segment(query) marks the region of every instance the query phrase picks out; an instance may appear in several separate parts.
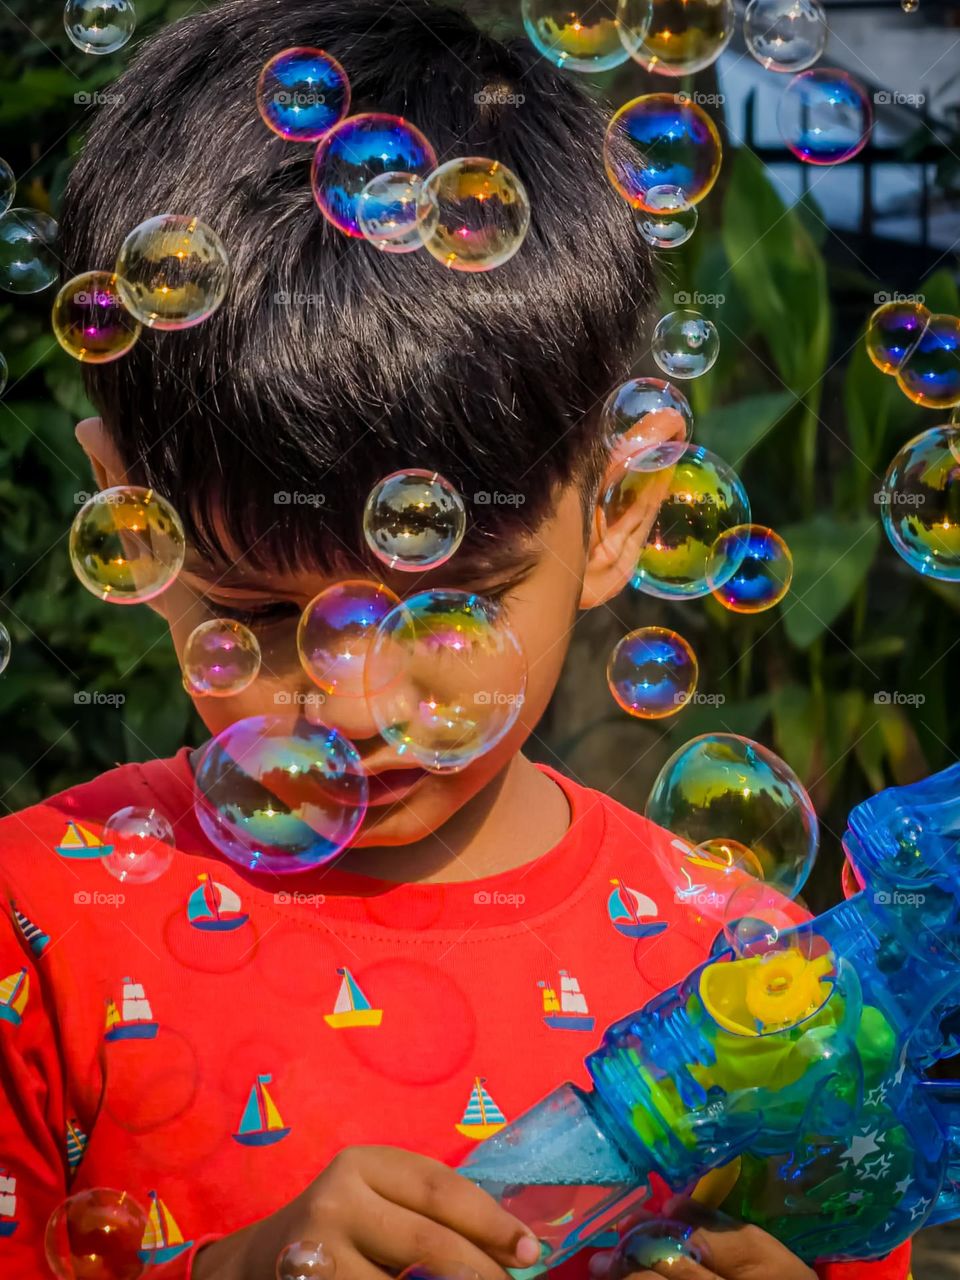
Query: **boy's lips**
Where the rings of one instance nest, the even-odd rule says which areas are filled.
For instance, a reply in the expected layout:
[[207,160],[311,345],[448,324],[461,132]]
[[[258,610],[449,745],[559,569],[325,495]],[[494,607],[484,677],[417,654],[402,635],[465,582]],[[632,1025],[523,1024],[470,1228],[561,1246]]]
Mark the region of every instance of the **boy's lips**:
[[368,774],[369,802],[370,807],[387,805],[402,800],[408,795],[429,775],[424,768],[408,768],[388,769],[381,772]]

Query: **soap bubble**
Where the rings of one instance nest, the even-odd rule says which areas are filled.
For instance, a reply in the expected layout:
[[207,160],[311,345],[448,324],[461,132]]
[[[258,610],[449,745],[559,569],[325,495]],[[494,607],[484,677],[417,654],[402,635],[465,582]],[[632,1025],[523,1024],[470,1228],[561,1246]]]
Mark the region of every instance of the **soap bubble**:
[[[696,206],[688,204],[685,196],[680,188],[665,186],[650,188],[645,197],[646,210],[641,210],[637,218],[637,225],[644,240],[652,247],[662,249],[675,248],[687,242],[695,231],[698,221],[698,214]],[[656,208],[658,212],[648,212],[652,208]]]
[[64,24],[67,35],[73,45],[86,54],[106,55],[116,52],[130,41],[136,26],[136,14],[132,0],[67,0],[64,11]]
[[700,71],[714,63],[729,43],[734,33],[736,14],[732,0],[652,0],[652,15],[644,38],[632,55],[646,70],[665,76],[678,77]]
[[223,242],[213,229],[197,218],[171,214],[162,214],[146,220],[131,231],[122,243],[115,269],[121,298],[128,310],[146,326],[160,330],[182,330],[202,322],[217,310],[226,296],[230,281],[230,264]]
[[407,173],[387,172],[372,179],[362,190],[357,205],[357,221],[363,237],[380,250],[397,254],[412,252],[422,247],[421,226],[427,208],[420,203],[422,181],[419,176]]
[[256,635],[246,626],[236,620],[215,618],[200,624],[192,631],[186,642],[182,658],[185,688],[190,693],[201,696],[224,697],[236,695],[248,688],[259,675],[261,663],[261,650]]
[[650,0],[590,0],[584,3],[577,0],[522,0],[521,13],[527,35],[539,53],[561,68],[583,72],[596,72],[609,70],[627,61],[642,39],[650,22],[651,12]]
[[[750,523],[750,505],[744,486],[735,471],[716,455],[699,445],[670,443],[647,450],[628,459],[619,477],[610,484],[601,503],[601,523],[605,531],[631,526],[637,510],[655,502],[656,516],[639,554],[631,585],[646,593],[663,598],[692,598],[707,595],[713,589],[706,578],[712,550],[719,536],[732,527]],[[739,566],[732,557],[725,571],[715,564],[712,579],[721,587]]]
[[919,0],[901,0],[901,9],[906,13],[912,13],[917,11],[919,7]]
[[12,641],[8,630],[4,624],[0,623],[0,675],[6,670],[10,660],[12,649]]
[[799,898],[785,899],[778,890],[754,874],[736,883],[723,905],[723,935],[726,945],[732,949],[738,958],[765,953],[779,944],[782,936],[798,924],[797,907],[803,905]]
[[458,549],[466,530],[466,514],[462,498],[453,486],[437,473],[419,469],[408,469],[392,473],[377,484],[367,498],[363,516],[363,530],[367,545],[379,561],[391,569],[408,572],[423,572],[437,568],[448,560]]
[[62,1202],[49,1217],[45,1237],[46,1260],[58,1280],[136,1280],[143,1274],[146,1264],[139,1255],[148,1220],[146,1211],[127,1193],[110,1189],[96,1188],[79,1192]]
[[888,537],[897,553],[917,572],[940,581],[960,582],[960,427],[945,425],[928,429],[905,444],[893,459],[887,471],[880,495],[882,521]]
[[332,1280],[336,1273],[335,1260],[320,1243],[304,1240],[288,1244],[281,1252],[278,1258],[276,1268],[276,1280]]
[[682,1259],[698,1264],[701,1260],[701,1253],[691,1241],[693,1226],[662,1219],[639,1223],[622,1237],[612,1254],[609,1280],[625,1280],[628,1276],[653,1267],[659,1264],[669,1266]]
[[764,875],[763,868],[759,861],[750,849],[738,841],[721,837],[716,837],[702,842],[695,847],[694,856],[700,865],[707,865],[727,875],[732,874],[749,876],[762,880]]
[[834,68],[817,68],[801,72],[790,81],[781,97],[778,109],[778,126],[785,144],[798,159],[816,165],[830,165],[840,163],[859,153],[867,143],[872,127],[873,112],[869,96],[857,80],[848,73]]
[[467,272],[487,271],[502,265],[520,249],[530,224],[530,203],[525,187],[513,171],[499,162],[479,157],[462,157],[447,162],[432,172],[423,182],[420,195],[421,237],[428,252],[444,265],[452,269]]
[[78,275],[62,286],[54,302],[52,316],[53,333],[63,349],[77,360],[88,363],[105,363],[122,357],[134,346],[142,331],[141,325],[125,308],[119,294],[116,277],[107,272],[92,271]]
[[614,459],[625,462],[629,456],[670,439],[685,443],[693,434],[693,415],[688,400],[675,386],[661,379],[644,377],[627,380],[610,393],[602,408],[600,422],[603,438]]
[[291,47],[283,50],[269,59],[261,70],[256,93],[257,106],[262,119],[269,129],[285,140],[300,142],[317,141],[347,114],[351,97],[350,84],[344,69],[337,60],[323,50],[315,47]]
[[421,131],[401,117],[382,113],[364,113],[344,118],[325,134],[318,144],[312,165],[311,178],[314,198],[322,214],[342,232],[357,239],[363,236],[358,219],[360,197],[367,185],[380,174],[401,172],[423,177],[436,167],[437,159],[433,147]]
[[766,747],[738,735],[720,733],[698,736],[674,752],[654,780],[645,810],[647,818],[693,844],[719,839],[735,840],[751,851],[762,869],[764,882],[790,898],[801,889],[810,872],[819,845],[818,820],[807,792],[789,766]]
[[930,317],[929,311],[921,302],[894,301],[882,304],[875,309],[868,321],[865,338],[866,351],[873,364],[886,374],[895,373],[919,339]]
[[[732,612],[751,614],[772,608],[787,595],[793,576],[793,557],[783,538],[772,529],[759,525],[747,524],[734,527],[721,534],[712,548],[707,567],[707,580],[716,599]],[[737,566],[730,576],[728,571],[731,562]],[[715,572],[722,581],[713,586]]]
[[159,878],[171,865],[174,855],[174,832],[169,820],[158,809],[126,806],[109,817],[102,832],[102,843],[112,849],[102,860],[105,869],[120,882],[137,885],[149,883]]
[[823,53],[828,37],[827,17],[820,0],[750,0],[744,15],[744,37],[750,53],[765,69],[779,72],[796,73],[811,67]]
[[0,397],[6,388],[8,379],[8,365],[5,357],[0,352]]
[[298,626],[297,643],[301,664],[314,683],[328,695],[364,697],[364,667],[367,654],[377,628],[388,614],[399,602],[399,598],[383,584],[365,580],[349,580],[332,585],[319,593],[303,612]]
[[607,129],[604,142],[604,162],[607,174],[615,189],[636,208],[655,214],[660,211],[649,193],[666,186],[680,191],[687,204],[696,205],[712,190],[720,169],[722,149],[718,131],[710,117],[686,95],[652,92],[627,103],[614,114]]
[[671,377],[688,379],[700,376],[711,369],[719,354],[719,335],[714,324],[695,310],[681,309],[662,317],[655,328],[651,343],[651,351],[658,367]]
[[41,291],[56,281],[59,272],[59,260],[56,252],[59,229],[54,219],[35,209],[13,208],[0,215],[0,289],[17,294],[33,294]]
[[136,486],[116,486],[93,495],[83,506],[73,521],[69,542],[71,563],[79,580],[91,593],[108,602],[119,604],[138,604],[156,597],[169,587],[181,569],[185,553],[185,535],[179,516],[168,502],[153,490]]
[[334,729],[291,716],[256,716],[233,723],[204,746],[195,775],[195,811],[203,831],[224,856],[247,869],[279,874],[311,870],[333,859],[348,845],[360,827],[367,809],[368,785],[360,759],[350,742]]
[[13,169],[4,159],[0,158],[0,215],[4,214],[11,207],[16,188],[16,179]]
[[436,590],[417,593],[394,608],[379,626],[366,663],[366,685],[369,704],[380,734],[403,755],[434,771],[454,771],[464,767],[496,746],[513,726],[523,705],[527,661],[500,604],[477,595],[453,590]]
[[693,649],[685,639],[675,632],[663,627],[649,626],[633,631],[618,642],[607,664],[607,681],[613,698],[624,711],[640,719],[661,719],[679,712],[696,689],[698,677],[698,663]]
[[906,354],[897,371],[897,385],[911,401],[926,408],[941,409],[948,408],[960,403],[960,319],[946,314],[928,315],[926,325],[912,349]]

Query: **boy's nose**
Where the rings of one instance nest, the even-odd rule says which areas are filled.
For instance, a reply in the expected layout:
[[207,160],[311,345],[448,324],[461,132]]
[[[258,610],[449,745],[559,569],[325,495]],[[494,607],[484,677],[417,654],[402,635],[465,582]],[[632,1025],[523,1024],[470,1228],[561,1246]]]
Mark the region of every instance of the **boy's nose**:
[[310,691],[302,695],[303,699],[301,705],[304,717],[310,725],[323,725],[337,730],[356,745],[371,740],[382,743],[367,699],[362,696],[351,696],[336,694],[323,694],[312,685]]

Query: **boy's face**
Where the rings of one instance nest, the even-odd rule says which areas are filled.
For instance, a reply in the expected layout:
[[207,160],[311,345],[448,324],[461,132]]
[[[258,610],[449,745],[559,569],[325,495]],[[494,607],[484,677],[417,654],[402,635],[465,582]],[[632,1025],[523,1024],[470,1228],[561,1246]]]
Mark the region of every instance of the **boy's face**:
[[[293,707],[308,720],[336,728],[352,741],[370,778],[370,806],[355,847],[403,845],[419,840],[440,828],[504,772],[541,717],[557,684],[577,610],[606,601],[627,584],[659,502],[629,512],[614,528],[585,537],[583,499],[578,485],[572,482],[559,492],[552,514],[532,533],[517,534],[513,542],[497,549],[503,560],[496,570],[472,564],[468,555],[457,556],[433,573],[385,575],[371,569],[370,579],[383,581],[399,596],[446,587],[498,598],[527,660],[527,682],[519,717],[499,744],[457,773],[437,775],[413,766],[380,736],[364,698],[322,696],[299,662],[295,633],[302,613],[319,592],[339,579],[308,570],[284,576],[248,570],[241,559],[225,564],[211,564],[189,548],[182,573],[151,606],[166,620],[182,667],[187,640],[197,626],[214,618],[235,618],[255,631],[263,659],[258,677],[246,690],[228,697],[190,696],[212,736],[246,717],[290,714]],[[92,464],[100,488],[125,483],[125,469],[99,418],[81,422],[76,433]],[[671,439],[684,431],[679,415],[664,410],[662,423],[644,420],[644,436]]]

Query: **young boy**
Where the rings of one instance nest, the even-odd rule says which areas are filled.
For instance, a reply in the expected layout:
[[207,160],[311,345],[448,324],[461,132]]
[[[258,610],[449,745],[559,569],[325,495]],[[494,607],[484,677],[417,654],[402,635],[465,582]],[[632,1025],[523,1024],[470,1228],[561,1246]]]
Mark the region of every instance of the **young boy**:
[[[44,1229],[51,1211],[72,1191],[122,1187],[152,1211],[142,1250],[159,1279],[269,1280],[285,1244],[319,1240],[344,1280],[373,1280],[425,1259],[495,1280],[538,1259],[526,1227],[449,1167],[564,1079],[586,1080],[582,1059],[608,1025],[706,959],[715,929],[680,905],[656,855],[668,834],[520,753],[555,688],[575,611],[610,599],[627,584],[649,512],[601,539],[593,511],[605,461],[597,436],[597,404],[628,371],[651,295],[651,263],[627,206],[605,181],[600,156],[606,112],[522,45],[505,47],[429,0],[239,0],[173,25],[143,48],[98,120],[69,182],[62,219],[68,273],[110,266],[127,231],[160,211],[194,214],[215,226],[230,251],[234,279],[224,308],[189,333],[148,333],[124,360],[86,370],[99,417],[77,427],[99,485],[151,484],[182,513],[191,546],[182,575],[153,605],[167,620],[178,655],[198,622],[236,616],[256,631],[264,653],[262,676],[240,695],[196,702],[209,731],[294,701],[350,736],[371,775],[371,808],[357,840],[334,866],[282,879],[247,874],[216,852],[193,815],[191,753],[119,768],[0,823],[0,977],[15,977],[0,1008],[0,1071],[7,1100],[0,1122],[0,1274],[8,1280],[44,1275]],[[499,597],[525,650],[530,673],[521,719],[499,746],[456,775],[432,776],[398,757],[356,702],[314,709],[294,645],[298,616],[319,590],[339,578],[382,575],[366,555],[360,525],[365,496],[382,475],[404,466],[435,468],[467,495],[508,491],[524,501],[471,504],[469,533],[457,556],[433,574],[388,578],[397,591],[449,585]],[[401,113],[427,133],[441,158],[488,154],[514,168],[532,194],[532,227],[519,255],[489,277],[447,273],[424,253],[396,258],[344,237],[318,215],[308,181],[309,148],[283,143],[265,130],[253,101],[259,68],[273,53],[293,45],[323,46],[343,63],[353,84],[353,109]],[[177,857],[154,883],[119,886],[96,856],[99,827],[123,805],[157,808],[175,827]],[[704,1265],[679,1264],[669,1273],[687,1280],[805,1280],[815,1274],[762,1231],[704,1229]],[[585,997],[576,1020],[546,1019],[543,993],[566,977]],[[820,1268],[820,1275],[903,1279],[908,1250],[884,1262]],[[588,1274],[585,1253],[564,1267],[570,1278]],[[275,493],[312,496],[276,504]]]

